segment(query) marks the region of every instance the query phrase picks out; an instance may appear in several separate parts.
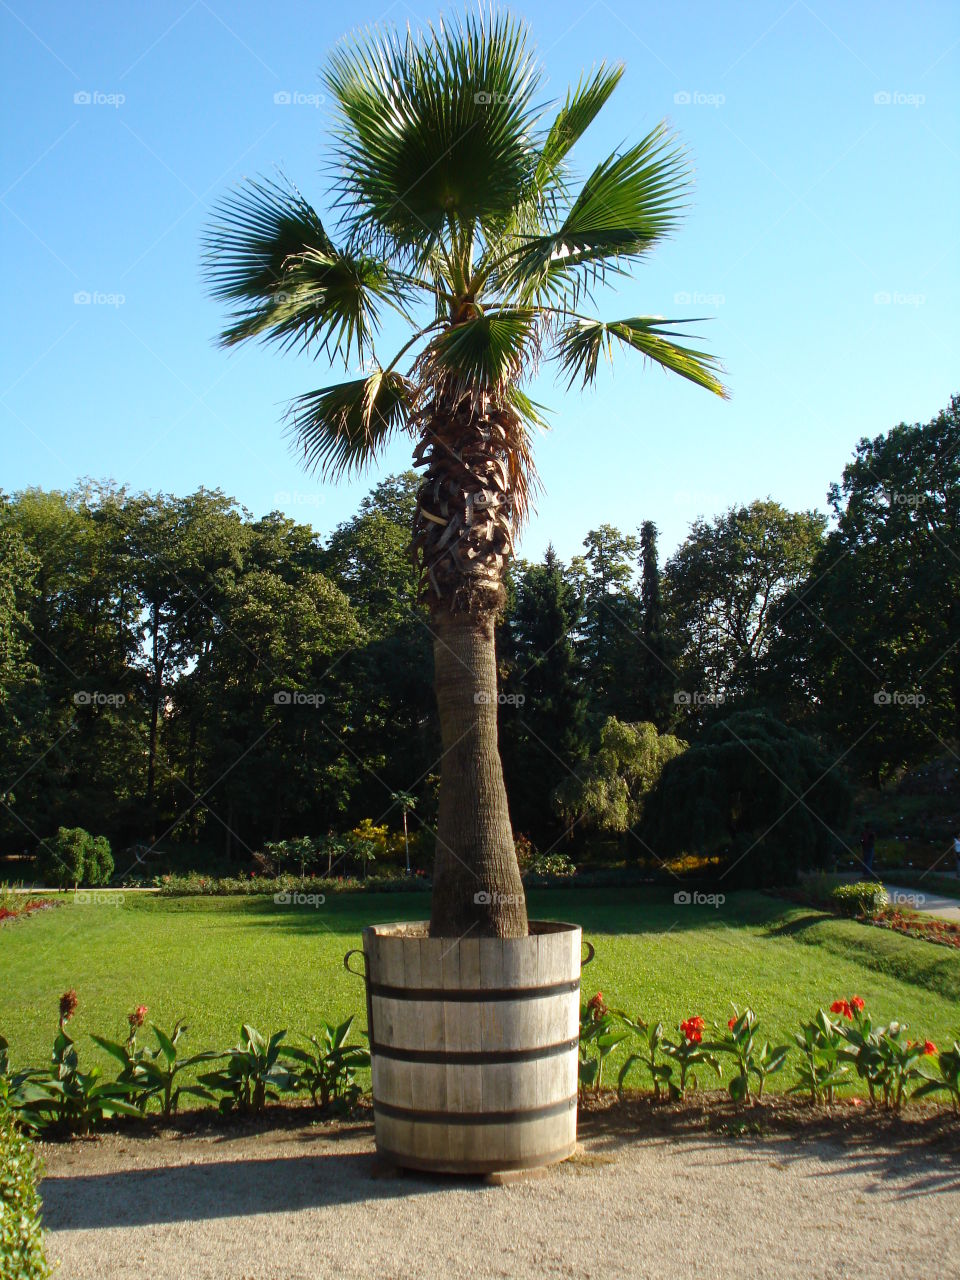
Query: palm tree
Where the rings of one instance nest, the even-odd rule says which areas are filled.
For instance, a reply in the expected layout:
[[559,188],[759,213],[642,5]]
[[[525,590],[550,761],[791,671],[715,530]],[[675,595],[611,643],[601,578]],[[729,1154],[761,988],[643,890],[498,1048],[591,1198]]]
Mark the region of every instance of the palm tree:
[[[569,153],[616,89],[623,67],[600,65],[548,113],[536,103],[542,75],[525,25],[508,14],[483,12],[415,34],[375,29],[335,49],[322,76],[337,116],[330,198],[336,233],[287,179],[248,181],[217,207],[205,240],[205,265],[212,292],[233,311],[220,340],[228,347],[254,337],[323,355],[362,375],[301,396],[290,405],[289,424],[304,464],[332,480],[368,466],[399,431],[411,435],[415,465],[424,468],[411,541],[434,642],[435,684],[443,745],[431,929],[434,936],[524,936],[527,920],[498,752],[494,623],[503,601],[502,575],[537,485],[531,435],[544,424],[541,408],[522,390],[524,380],[548,357],[568,386],[593,383],[602,357],[625,347],[721,396],[725,394],[712,356],[676,342],[678,322],[644,315],[605,321],[584,313],[598,287],[625,275],[677,227],[689,193],[689,162],[665,124],[598,163],[577,190],[567,164]],[[377,342],[387,313],[399,315],[410,331],[400,350],[383,360]]]

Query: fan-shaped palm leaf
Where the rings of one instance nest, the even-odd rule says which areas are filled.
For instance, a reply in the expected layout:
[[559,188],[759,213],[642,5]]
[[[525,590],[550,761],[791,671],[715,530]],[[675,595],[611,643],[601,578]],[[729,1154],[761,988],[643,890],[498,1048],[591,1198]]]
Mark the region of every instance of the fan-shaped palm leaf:
[[558,337],[556,355],[563,373],[569,374],[568,388],[580,376],[583,387],[595,380],[601,354],[612,360],[614,338],[622,345],[631,347],[661,366],[725,398],[728,394],[717,376],[720,369],[719,362],[707,353],[671,342],[670,337],[685,337],[683,333],[665,328],[667,324],[693,322],[668,320],[656,317],[633,317],[625,320],[606,322],[578,319],[565,326]]
[[395,431],[406,426],[414,409],[415,389],[407,379],[396,373],[376,370],[368,376],[303,395],[294,401],[288,412],[291,430],[302,453],[305,467],[333,478],[361,471],[374,462]]
[[531,178],[536,155],[530,141],[531,101],[539,80],[539,70],[527,50],[527,29],[509,15],[486,15],[429,28],[421,36],[376,31],[335,51],[324,77],[339,114],[340,206],[355,239],[373,240],[381,250],[415,250],[419,262],[431,253],[450,224],[486,229],[506,222]]

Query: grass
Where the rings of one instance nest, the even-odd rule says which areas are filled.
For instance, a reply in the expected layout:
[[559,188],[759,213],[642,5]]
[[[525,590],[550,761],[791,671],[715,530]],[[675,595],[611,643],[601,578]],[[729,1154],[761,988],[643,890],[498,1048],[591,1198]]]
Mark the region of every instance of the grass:
[[[235,1044],[241,1020],[266,1033],[288,1027],[289,1033],[313,1031],[319,1018],[340,1019],[356,1013],[358,1030],[365,1026],[363,984],[342,969],[343,953],[360,945],[360,930],[366,923],[427,916],[428,895],[342,895],[317,908],[280,906],[265,898],[166,898],[128,893],[120,906],[72,902],[0,929],[0,1031],[9,1041],[14,1066],[46,1061],[55,1029],[59,994],[75,987],[80,1005],[71,1027],[87,1063],[102,1060],[88,1033],[123,1038],[127,1014],[138,1002],[149,1005],[149,1019],[167,1029],[182,1015],[190,1026],[186,1051]],[[862,994],[876,1020],[903,1019],[913,1032],[940,1043],[960,1034],[960,956],[950,950],[757,894],[731,894],[721,908],[675,905],[668,891],[646,888],[590,891],[540,890],[529,895],[532,917],[576,920],[596,947],[596,960],[583,973],[584,997],[601,989],[609,1005],[670,1025],[696,1012],[725,1024],[732,1001],[753,1006],[761,1020],[761,1035],[786,1043],[799,1022],[840,995]],[[780,1090],[794,1081],[791,1071],[769,1081]]]

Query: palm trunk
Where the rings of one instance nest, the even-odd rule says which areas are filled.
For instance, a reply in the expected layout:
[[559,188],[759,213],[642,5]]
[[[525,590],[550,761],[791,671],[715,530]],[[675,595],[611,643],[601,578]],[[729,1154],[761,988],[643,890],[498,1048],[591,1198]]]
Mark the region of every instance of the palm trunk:
[[426,467],[418,497],[412,549],[421,572],[422,595],[429,601],[435,641],[435,683],[443,749],[430,933],[435,937],[485,936],[526,937],[526,909],[515,851],[498,746],[497,727],[498,697],[494,623],[503,603],[503,569],[513,550],[514,519],[523,482],[521,460],[523,433],[514,414],[489,399],[454,394],[438,396],[426,413],[414,462]]
[[493,617],[452,614],[442,607],[433,610],[435,681],[443,749],[430,935],[446,937],[475,936],[524,937],[527,933],[527,914],[514,845],[498,747],[497,720],[498,693]]

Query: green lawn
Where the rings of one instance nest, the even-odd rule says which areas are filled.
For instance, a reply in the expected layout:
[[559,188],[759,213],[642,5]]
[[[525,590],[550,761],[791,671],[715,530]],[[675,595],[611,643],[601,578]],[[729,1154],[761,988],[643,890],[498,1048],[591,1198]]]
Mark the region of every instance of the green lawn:
[[[307,1033],[321,1016],[337,1020],[356,1012],[358,1029],[365,1025],[362,983],[342,970],[344,951],[359,944],[363,923],[425,917],[429,904],[425,895],[341,895],[317,909],[280,906],[261,898],[169,898],[127,894],[122,905],[80,905],[69,899],[52,911],[0,928],[0,1031],[10,1042],[13,1065],[45,1061],[55,1029],[59,993],[74,986],[80,1007],[71,1026],[89,1062],[102,1056],[86,1037],[91,1032],[123,1038],[127,1011],[140,1002],[149,1005],[149,1018],[168,1028],[181,1015],[190,1025],[187,1050],[233,1044],[242,1020],[268,1033],[281,1027]],[[753,1006],[772,1040],[787,1040],[800,1020],[840,995],[861,994],[878,1021],[899,1017],[915,1032],[939,1042],[960,1033],[960,955],[953,951],[756,894],[731,895],[722,907],[675,906],[669,893],[661,888],[533,892],[529,901],[532,916],[576,920],[596,947],[596,961],[583,972],[584,996],[601,989],[610,1005],[670,1024],[693,1013],[726,1022],[732,1001]],[[793,1081],[792,1072],[770,1080],[781,1089]]]

